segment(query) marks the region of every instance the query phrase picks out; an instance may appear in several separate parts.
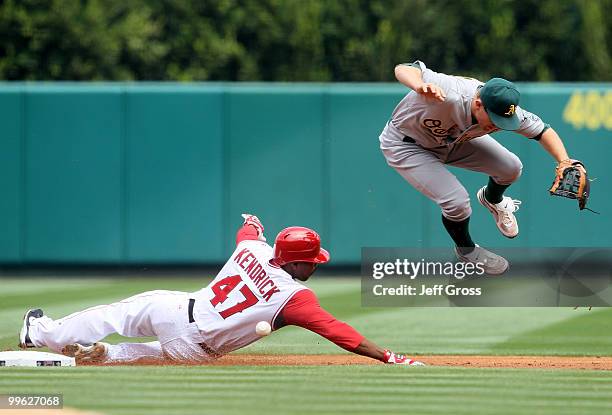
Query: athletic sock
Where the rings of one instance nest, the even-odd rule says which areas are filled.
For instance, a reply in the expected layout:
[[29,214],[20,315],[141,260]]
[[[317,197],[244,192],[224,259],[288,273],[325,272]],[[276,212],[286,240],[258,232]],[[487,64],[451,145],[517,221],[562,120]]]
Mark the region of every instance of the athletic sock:
[[470,252],[475,248],[475,244],[472,240],[469,231],[469,217],[461,221],[453,221],[447,218],[442,215],[442,221],[446,230],[455,243],[457,247],[461,250],[462,254],[466,254]]
[[490,177],[484,193],[485,199],[491,203],[496,204],[502,201],[504,191],[511,185],[501,185],[497,183]]

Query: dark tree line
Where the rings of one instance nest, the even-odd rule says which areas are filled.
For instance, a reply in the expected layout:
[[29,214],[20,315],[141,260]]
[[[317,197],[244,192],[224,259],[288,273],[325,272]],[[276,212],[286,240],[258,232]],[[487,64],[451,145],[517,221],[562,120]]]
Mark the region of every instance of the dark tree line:
[[0,5],[0,80],[137,80],[344,81],[392,81],[394,64],[420,59],[436,70],[484,78],[495,75],[521,81],[611,81],[612,0],[158,0],[4,0]]

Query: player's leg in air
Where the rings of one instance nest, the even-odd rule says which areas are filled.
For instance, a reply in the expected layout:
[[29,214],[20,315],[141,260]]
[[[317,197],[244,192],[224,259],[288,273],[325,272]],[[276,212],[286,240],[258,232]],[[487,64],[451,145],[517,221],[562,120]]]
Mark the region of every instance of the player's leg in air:
[[490,211],[500,232],[509,239],[517,236],[519,232],[518,222],[514,214],[519,208],[521,202],[504,195],[505,190],[520,177],[523,167],[519,158],[490,136],[485,135],[457,146],[450,154],[447,164],[487,174],[489,178],[487,185],[482,187],[477,193],[478,202]]
[[[508,261],[504,258],[479,246],[473,241],[469,231],[469,222],[472,211],[469,194],[456,177],[445,166],[444,161],[450,160],[454,156],[452,152],[448,152],[447,148],[425,149],[414,143],[400,141],[396,147],[383,149],[389,165],[395,169],[401,176],[417,190],[440,206],[443,225],[455,244],[455,251],[458,258],[463,261],[483,264],[486,274],[497,275],[504,273],[509,267]],[[466,159],[471,160],[467,153]]]

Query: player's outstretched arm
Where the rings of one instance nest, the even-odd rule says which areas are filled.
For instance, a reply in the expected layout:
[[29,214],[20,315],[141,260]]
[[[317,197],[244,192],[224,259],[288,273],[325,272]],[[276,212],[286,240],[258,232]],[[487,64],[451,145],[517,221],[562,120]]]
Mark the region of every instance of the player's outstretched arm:
[[[548,128],[543,132],[540,140],[539,141],[542,146],[555,160],[558,164],[557,173],[559,175],[565,165],[571,164],[573,160],[571,160],[561,139],[554,129]],[[577,167],[584,172],[586,172],[586,170],[582,164]]]
[[404,65],[397,65],[395,68],[395,75],[397,80],[401,83],[419,94],[439,101],[443,101],[446,99],[446,95],[442,88],[435,84],[431,83],[425,83],[422,77],[422,73],[420,69],[415,67]]
[[314,293],[310,290],[302,290],[297,293],[284,307],[274,323],[275,330],[285,325],[294,325],[307,329],[316,333],[348,351],[365,356],[390,364],[420,365],[420,363],[406,357],[381,348],[367,339],[350,325],[338,320],[321,307]]
[[540,140],[539,141],[543,148],[558,162],[560,162],[569,158],[568,154],[562,141],[558,134],[554,130],[553,128],[549,128],[543,132]]

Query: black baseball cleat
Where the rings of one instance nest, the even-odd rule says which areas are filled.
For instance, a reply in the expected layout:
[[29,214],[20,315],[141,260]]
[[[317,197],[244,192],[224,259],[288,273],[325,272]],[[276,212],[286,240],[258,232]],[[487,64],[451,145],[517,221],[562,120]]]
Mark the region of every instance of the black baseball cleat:
[[19,335],[19,347],[23,349],[32,348],[36,347],[32,342],[29,335],[29,331],[31,319],[36,318],[41,318],[44,314],[41,309],[30,309],[25,313],[23,321],[23,325]]

